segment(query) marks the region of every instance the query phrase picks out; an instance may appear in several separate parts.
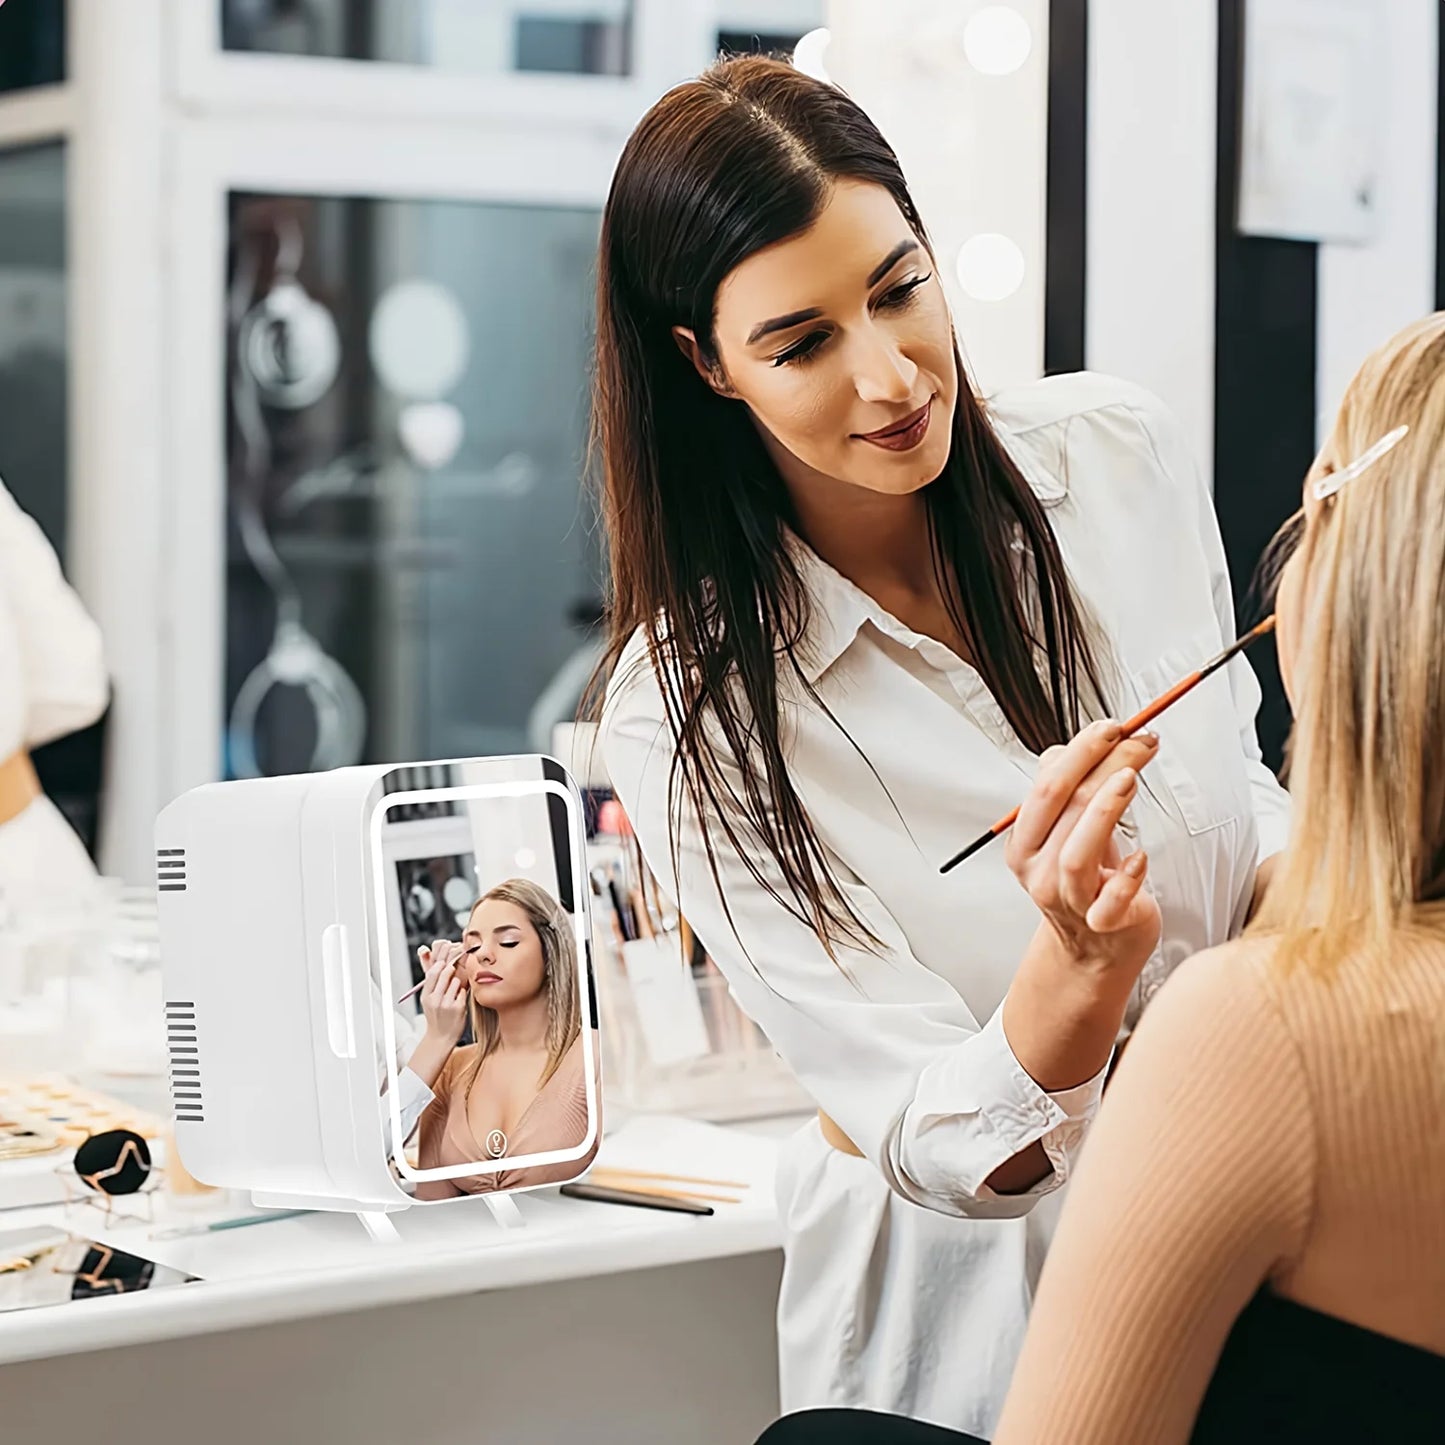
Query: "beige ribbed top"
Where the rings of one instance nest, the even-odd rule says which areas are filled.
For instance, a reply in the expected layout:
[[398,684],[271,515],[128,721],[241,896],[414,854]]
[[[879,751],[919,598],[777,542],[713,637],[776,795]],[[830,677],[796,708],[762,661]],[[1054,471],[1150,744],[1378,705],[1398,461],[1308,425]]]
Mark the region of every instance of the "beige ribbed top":
[[1220,1350],[1238,1314],[1263,1282],[1301,1305],[1445,1354],[1445,930],[1401,937],[1386,962],[1350,961],[1330,981],[1272,966],[1268,941],[1235,943],[1189,960],[1152,1004],[1123,1059],[1087,1145],[1043,1273],[1030,1327],[994,1444],[1163,1445],[1187,1439]]
[[[564,1054],[551,1078],[544,1084],[508,1136],[506,1156],[513,1157],[573,1149],[583,1143],[589,1126],[582,1038],[580,1033]],[[419,1168],[428,1169],[489,1160],[490,1156],[473,1135],[468,1118],[465,1083],[476,1057],[477,1045],[454,1049],[433,1088],[434,1098],[421,1117],[419,1133]],[[486,1193],[569,1181],[588,1169],[601,1143],[600,1117],[592,1147],[581,1159],[509,1169],[481,1175],[426,1181],[417,1186],[416,1198],[428,1200],[451,1198],[464,1193]],[[598,1035],[594,1031],[591,1041],[595,1069],[599,1056]],[[600,1087],[595,1091],[600,1114]]]

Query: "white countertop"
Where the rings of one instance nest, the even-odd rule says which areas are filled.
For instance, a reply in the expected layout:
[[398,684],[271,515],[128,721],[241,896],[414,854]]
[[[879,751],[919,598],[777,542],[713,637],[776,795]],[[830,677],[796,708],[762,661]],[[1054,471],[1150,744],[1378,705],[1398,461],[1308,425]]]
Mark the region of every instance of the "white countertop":
[[597,1166],[644,1169],[745,1183],[740,1202],[716,1203],[713,1216],[702,1217],[567,1199],[550,1190],[514,1196],[526,1227],[506,1230],[493,1221],[484,1199],[415,1208],[390,1216],[402,1237],[395,1243],[373,1243],[355,1216],[318,1214],[166,1242],[150,1241],[151,1230],[205,1219],[191,1212],[158,1217],[154,1226],[130,1220],[107,1223],[94,1208],[7,1211],[0,1216],[3,1228],[62,1222],[72,1232],[201,1276],[201,1281],[130,1294],[0,1313],[0,1364],[409,1302],[768,1251],[782,1244],[772,1187],[777,1135],[797,1126],[797,1121],[721,1127],[677,1118],[649,1117],[632,1119],[603,1143]]

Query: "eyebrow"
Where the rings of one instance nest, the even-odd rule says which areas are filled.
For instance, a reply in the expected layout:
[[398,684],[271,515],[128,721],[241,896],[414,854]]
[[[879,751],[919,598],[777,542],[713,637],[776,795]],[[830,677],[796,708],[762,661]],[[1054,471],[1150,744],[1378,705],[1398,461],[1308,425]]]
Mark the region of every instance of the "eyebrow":
[[900,241],[868,277],[867,283],[870,288],[875,285],[904,257],[919,249],[919,243],[916,238],[911,237]]
[[817,308],[809,308],[770,319],[757,325],[748,335],[748,344],[752,345],[772,334],[820,317],[823,313]]
[[[752,345],[777,332],[789,329],[807,321],[818,319],[824,313],[818,308],[808,308],[770,319],[759,324],[749,334],[747,344]],[[898,243],[883,260],[876,266],[867,279],[867,284],[870,288],[878,283],[904,257],[919,249],[919,242],[914,238],[908,238]]]

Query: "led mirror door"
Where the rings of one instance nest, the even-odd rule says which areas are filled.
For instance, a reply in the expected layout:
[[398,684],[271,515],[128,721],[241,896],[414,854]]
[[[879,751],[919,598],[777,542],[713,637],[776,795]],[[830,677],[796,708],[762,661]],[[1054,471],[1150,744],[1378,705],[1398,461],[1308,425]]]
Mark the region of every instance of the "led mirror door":
[[370,847],[375,886],[381,1103],[390,1162],[400,1186],[421,1202],[567,1182],[587,1169],[600,1142],[600,1049],[588,946],[587,892],[581,800],[560,766],[532,756],[394,771],[372,816]]

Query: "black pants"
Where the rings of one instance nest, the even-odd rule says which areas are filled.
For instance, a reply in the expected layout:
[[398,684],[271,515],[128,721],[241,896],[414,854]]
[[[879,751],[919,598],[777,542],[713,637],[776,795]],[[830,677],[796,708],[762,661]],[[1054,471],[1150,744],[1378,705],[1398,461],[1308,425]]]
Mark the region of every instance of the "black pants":
[[900,1416],[855,1409],[816,1409],[784,1416],[765,1431],[755,1445],[989,1445],[975,1436]]

